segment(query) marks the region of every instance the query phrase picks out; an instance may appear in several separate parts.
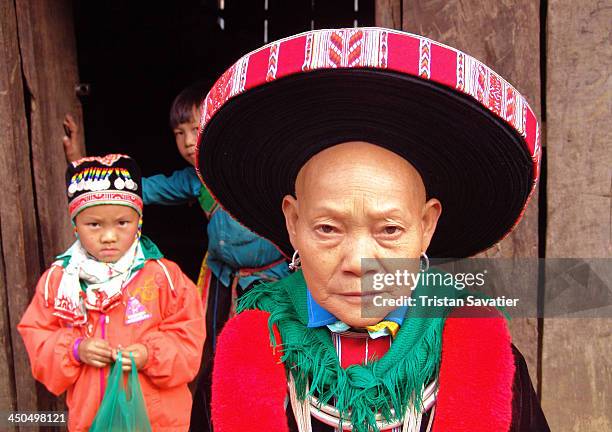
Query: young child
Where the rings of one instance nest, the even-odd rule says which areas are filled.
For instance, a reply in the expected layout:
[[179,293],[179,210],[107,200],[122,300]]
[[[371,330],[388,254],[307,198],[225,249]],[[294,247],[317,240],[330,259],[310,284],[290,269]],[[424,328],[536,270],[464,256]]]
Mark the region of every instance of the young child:
[[[201,293],[205,309],[207,336],[205,344],[202,369],[195,392],[191,430],[198,431],[212,430],[209,414],[210,388],[213,355],[215,350],[217,335],[227,320],[237,297],[261,281],[272,282],[281,279],[289,274],[287,261],[273,244],[245,228],[219,207],[209,192],[202,184],[195,171],[195,151],[200,115],[199,107],[208,90],[208,85],[196,83],[180,92],[173,102],[170,111],[170,123],[179,153],[191,165],[168,176],[161,174],[143,178],[143,200],[145,205],[153,204],[170,205],[181,204],[197,198],[209,221],[207,229],[208,239],[208,252],[203,262],[197,285]],[[63,124],[72,133],[63,139],[65,155],[69,162],[80,157],[79,144],[76,139],[78,130],[75,121],[68,114]]]
[[67,168],[66,183],[70,214],[78,240],[40,277],[35,294],[18,327],[29,356],[34,377],[41,382],[56,396],[66,391],[69,411],[69,431],[87,431],[95,417],[104,393],[109,367],[117,358],[117,351],[121,350],[124,370],[130,370],[129,352],[134,357],[150,423],[153,430],[186,431],[190,425],[191,397],[187,384],[197,375],[205,336],[202,307],[196,288],[175,263],[166,260],[152,241],[140,235],[142,222],[142,188],[140,172],[133,159],[123,155],[108,155],[104,157],[89,157],[74,162]]

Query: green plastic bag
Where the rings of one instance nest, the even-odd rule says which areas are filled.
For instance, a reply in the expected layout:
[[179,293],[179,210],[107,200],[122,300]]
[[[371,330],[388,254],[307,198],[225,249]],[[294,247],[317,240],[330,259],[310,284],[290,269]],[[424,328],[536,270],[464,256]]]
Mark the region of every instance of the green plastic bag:
[[132,367],[127,383],[127,389],[124,385],[123,373],[121,363],[121,351],[119,357],[112,367],[108,379],[104,397],[89,431],[94,432],[151,432],[151,426],[147,414],[134,359],[130,352]]

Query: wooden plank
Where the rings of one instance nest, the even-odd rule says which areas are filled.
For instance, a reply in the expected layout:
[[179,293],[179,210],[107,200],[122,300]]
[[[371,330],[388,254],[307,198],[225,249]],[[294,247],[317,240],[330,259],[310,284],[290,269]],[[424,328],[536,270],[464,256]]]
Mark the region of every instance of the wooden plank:
[[[12,116],[11,99],[8,92],[9,84],[12,78],[17,79],[18,70],[12,71],[10,66],[16,69],[19,65],[15,50],[17,46],[15,41],[17,36],[15,11],[11,4],[0,4],[0,56],[4,59],[0,67],[0,116],[3,120],[0,126],[0,147],[4,148],[3,143],[13,139],[13,123],[8,121]],[[0,364],[5,365],[0,371],[0,411],[14,411],[16,407],[16,393],[13,369],[13,353],[11,340],[10,321],[8,310],[8,295],[4,259],[0,259]],[[0,229],[0,257],[3,257],[1,234]]]
[[74,239],[67,210],[67,200],[65,196],[65,170],[66,166],[61,145],[61,137],[65,134],[62,125],[64,113],[73,113],[79,123],[81,116],[81,108],[74,89],[79,80],[76,57],[76,45],[73,26],[72,4],[71,0],[62,0],[53,2],[16,0],[20,50],[22,57],[23,71],[31,98],[30,128],[36,200],[44,262],[46,267],[53,261],[53,257],[69,246]]
[[609,119],[612,112],[610,104],[612,90],[609,68],[612,63],[612,49],[608,39],[612,12],[597,1],[574,2],[567,0],[553,0],[549,3],[548,26],[548,63],[547,108],[549,152],[548,223],[547,248],[549,256],[600,257],[612,257],[612,225],[611,221],[612,175],[612,153],[610,145],[612,136]]
[[8,364],[14,366],[14,400],[10,402],[12,408],[20,410],[37,410],[38,403],[35,383],[30,371],[27,354],[24,346],[16,330],[16,326],[29,302],[38,277],[42,271],[40,259],[32,182],[24,90],[22,84],[22,72],[18,45],[16,13],[13,2],[0,2],[0,46],[2,61],[0,65],[0,116],[3,120],[0,124],[0,184],[4,185],[0,198],[0,226],[2,250],[4,285],[6,292],[6,301],[1,305],[5,308],[1,311],[3,320],[9,318],[2,326],[10,329],[8,333],[3,333],[4,342],[12,348],[12,360],[8,360]]
[[401,14],[402,4],[401,6],[402,0],[376,0],[375,5],[375,26],[402,30],[402,18]]
[[[426,36],[459,49],[482,61],[516,86],[527,99],[534,110],[539,114],[540,103],[539,1],[529,0],[519,0],[512,2],[487,2],[486,7],[479,0],[403,0],[402,14],[403,30]],[[538,214],[536,194],[532,199],[521,223],[508,238],[481,256],[492,257],[538,257]],[[511,324],[513,340],[526,359],[534,385],[537,385],[538,351],[537,319],[533,317],[514,320]],[[537,277],[533,275],[519,283],[537,290]]]
[[[612,257],[612,153],[611,148],[612,136],[610,127],[612,87],[609,72],[612,66],[612,48],[609,41],[609,33],[612,11],[604,3],[594,0],[575,2],[568,0],[549,0],[547,18],[547,89],[548,196],[546,248],[548,257]],[[551,430],[559,431],[592,430],[612,430],[612,414],[609,397],[612,386],[612,336],[610,332],[610,315],[600,319],[547,319],[544,323],[542,404],[548,414]]]
[[[0,411],[16,411],[16,393],[13,369],[13,354],[10,329],[10,321],[8,311],[8,292],[6,282],[6,278],[3,260],[0,259],[0,364],[5,366],[0,369]],[[2,246],[0,241],[0,256],[3,256]],[[14,428],[9,430],[16,430]]]
[[[52,262],[55,255],[68,247],[74,239],[68,215],[64,176],[66,165],[61,146],[61,138],[64,134],[62,123],[65,112],[70,112],[81,122],[81,108],[74,91],[78,78],[72,8],[72,1],[66,0],[52,2],[15,0],[19,37],[19,48],[22,60],[22,67],[26,92],[29,96],[25,107],[28,120],[32,164],[29,170],[35,184],[28,195],[36,200],[34,206],[38,220],[40,251],[44,268]],[[39,383],[35,386],[17,386],[18,392],[35,390],[37,395],[37,410],[65,410],[65,403],[51,394]],[[34,280],[42,272],[28,265],[24,273]],[[17,355],[16,366],[15,372],[18,380],[23,376],[31,377],[30,372],[17,371]],[[21,364],[27,366],[28,362],[21,358]],[[21,306],[19,316],[24,312]]]
[[542,373],[542,406],[552,431],[559,432],[588,431],[612,431],[612,417],[609,404],[609,397],[612,386],[612,375],[610,321],[610,317],[597,319],[567,318],[550,318],[544,320],[543,366]]

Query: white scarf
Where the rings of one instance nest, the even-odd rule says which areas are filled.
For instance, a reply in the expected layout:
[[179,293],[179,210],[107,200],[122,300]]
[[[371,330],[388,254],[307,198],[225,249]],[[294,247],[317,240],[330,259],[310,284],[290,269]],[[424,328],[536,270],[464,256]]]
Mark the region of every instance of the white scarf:
[[[122,289],[132,274],[134,269],[138,269],[145,259],[138,239],[137,238],[123,256],[116,263],[105,263],[97,260],[89,255],[78,240],[63,254],[59,258],[70,258],[64,270],[54,303],[55,315],[76,325],[84,325],[87,321],[87,309],[105,312],[117,306],[122,297]],[[81,280],[87,283],[87,287],[85,293],[81,288]]]

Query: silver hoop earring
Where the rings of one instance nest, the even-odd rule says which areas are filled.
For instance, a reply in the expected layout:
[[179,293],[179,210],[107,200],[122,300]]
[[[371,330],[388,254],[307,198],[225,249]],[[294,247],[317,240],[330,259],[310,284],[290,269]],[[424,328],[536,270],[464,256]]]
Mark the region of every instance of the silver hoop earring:
[[420,271],[423,272],[424,272],[428,271],[430,266],[429,259],[425,252],[423,252],[421,253],[420,262]]
[[289,264],[289,268],[291,271],[295,271],[300,268],[301,262],[300,258],[298,254],[298,250],[295,250],[294,254],[293,254],[291,262]]

